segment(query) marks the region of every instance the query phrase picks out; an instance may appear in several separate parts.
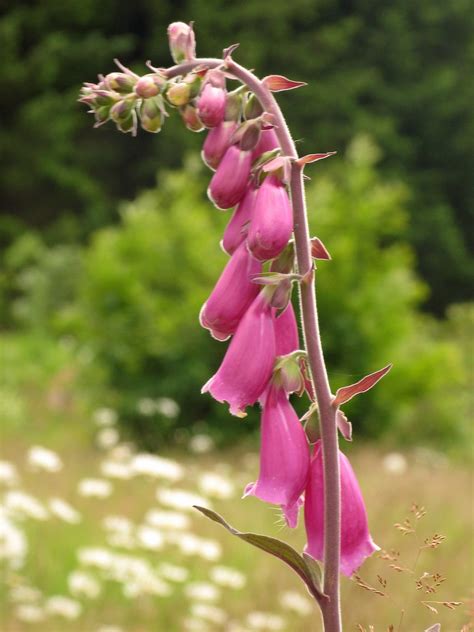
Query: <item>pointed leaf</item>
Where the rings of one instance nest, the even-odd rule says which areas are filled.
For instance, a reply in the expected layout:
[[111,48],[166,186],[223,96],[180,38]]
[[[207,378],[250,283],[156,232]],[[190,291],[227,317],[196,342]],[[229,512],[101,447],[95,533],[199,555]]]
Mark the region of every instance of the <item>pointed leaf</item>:
[[313,575],[314,571],[309,569],[306,561],[296,550],[284,542],[272,537],[253,533],[240,532],[227,523],[222,516],[211,510],[194,504],[194,508],[210,519],[216,522],[222,526],[233,535],[254,546],[280,559],[294,570],[300,577],[307,586],[313,596],[319,600],[326,598],[320,591],[319,585],[316,585],[313,580]]
[[336,419],[337,426],[343,437],[348,441],[352,441],[352,424],[348,420],[345,414],[341,410],[337,410]]
[[307,566],[312,578],[314,584],[321,589],[322,585],[323,576],[321,567],[319,563],[313,558],[305,552],[303,552],[303,558]]
[[332,403],[334,407],[340,406],[348,401],[358,394],[368,391],[393,367],[391,363],[384,368],[365,377],[356,383],[352,385],[338,389],[335,397]]
[[323,260],[331,260],[331,256],[321,240],[317,237],[313,237],[311,240],[311,256],[316,259]]
[[284,91],[299,88],[307,85],[307,82],[294,81],[287,78],[281,75],[270,75],[264,78],[262,82],[270,91],[275,92]]
[[225,60],[226,58],[231,56],[232,54],[240,45],[239,43],[234,43],[236,44],[233,44],[223,50],[223,59]]
[[333,152],[319,153],[309,154],[299,158],[295,161],[297,165],[302,166],[322,160],[336,154],[338,152],[334,151]]

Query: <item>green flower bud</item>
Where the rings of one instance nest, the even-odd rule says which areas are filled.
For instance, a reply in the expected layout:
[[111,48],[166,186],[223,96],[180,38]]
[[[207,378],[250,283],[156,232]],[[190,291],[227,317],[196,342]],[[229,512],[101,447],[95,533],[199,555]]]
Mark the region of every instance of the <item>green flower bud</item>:
[[244,115],[247,120],[252,119],[258,118],[263,113],[263,109],[259,101],[256,96],[251,92],[244,107]]
[[193,106],[189,104],[179,109],[180,113],[184,123],[188,129],[195,132],[199,132],[203,130],[204,126],[198,116],[197,109]]
[[171,105],[178,107],[186,105],[189,101],[191,97],[191,85],[187,83],[183,82],[179,82],[171,85],[168,90],[166,94],[167,99]]
[[138,97],[147,99],[158,95],[166,84],[166,79],[155,72],[144,76],[139,79],[135,85],[134,90]]
[[163,101],[161,97],[157,96],[148,99],[144,99],[140,107],[139,116],[140,114],[141,127],[145,130],[152,133],[158,133],[161,129],[164,118],[164,114]]
[[132,74],[128,74],[119,72],[114,72],[109,74],[105,78],[105,84],[108,89],[116,92],[120,94],[126,94],[131,93],[137,81],[137,77],[133,76]]

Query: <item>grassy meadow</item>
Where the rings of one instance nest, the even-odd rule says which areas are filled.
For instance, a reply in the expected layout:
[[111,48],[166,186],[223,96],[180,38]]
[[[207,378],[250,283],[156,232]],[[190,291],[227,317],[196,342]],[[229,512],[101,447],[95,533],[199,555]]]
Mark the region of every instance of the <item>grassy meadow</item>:
[[[305,544],[302,526],[293,532],[283,527],[277,510],[253,498],[239,500],[244,486],[258,475],[257,445],[217,451],[205,434],[192,438],[184,451],[170,453],[166,446],[152,459],[121,440],[113,411],[105,409],[77,419],[78,410],[56,412],[50,398],[38,400],[28,432],[3,432],[0,471],[3,506],[0,515],[0,561],[2,565],[1,632],[73,632],[224,631],[277,630],[301,632],[321,630],[319,615],[296,576],[280,562],[241,542],[191,509],[193,502],[214,508],[237,528],[280,536],[299,549]],[[421,631],[440,621],[443,632],[468,630],[472,575],[468,546],[471,537],[472,509],[468,492],[472,483],[468,467],[422,448],[403,454],[368,445],[356,446],[349,453],[365,495],[373,537],[390,559],[374,555],[360,570],[361,580],[386,595],[375,594],[344,578],[342,583],[345,630],[386,630]],[[423,549],[416,563],[418,547],[436,534],[447,538],[435,549]],[[417,533],[404,533],[394,526],[408,517]],[[426,508],[426,515],[418,519],[410,509],[413,502]],[[463,601],[453,610],[434,601]],[[70,508],[57,507],[52,498],[64,500]],[[434,593],[426,592],[433,583],[441,583]],[[31,449],[36,444],[56,454]],[[417,589],[415,581],[421,578],[425,588]]]

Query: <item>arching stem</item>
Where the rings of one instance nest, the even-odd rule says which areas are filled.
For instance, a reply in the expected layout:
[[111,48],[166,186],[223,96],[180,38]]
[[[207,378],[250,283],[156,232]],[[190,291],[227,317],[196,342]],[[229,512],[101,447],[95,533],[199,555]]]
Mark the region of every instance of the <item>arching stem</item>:
[[[331,405],[332,397],[325,364],[320,335],[316,299],[316,291],[313,272],[310,276],[311,281],[300,283],[300,295],[302,322],[309,367],[315,390],[320,416],[321,436],[324,470],[324,492],[325,504],[324,527],[324,582],[323,591],[329,598],[321,603],[325,632],[342,632],[341,622],[339,584],[340,543],[341,523],[339,458],[336,419],[336,411]],[[260,101],[265,111],[272,114],[276,133],[284,155],[296,159],[298,156],[295,145],[281,110],[274,96],[254,74],[228,57],[226,60],[201,58],[172,67],[165,72],[169,78],[187,73],[197,66],[205,66],[212,68],[223,66],[225,70],[248,87]],[[294,217],[295,248],[299,272],[304,275],[313,268],[310,246],[310,238],[304,190],[302,167],[293,162],[291,176],[290,188]]]

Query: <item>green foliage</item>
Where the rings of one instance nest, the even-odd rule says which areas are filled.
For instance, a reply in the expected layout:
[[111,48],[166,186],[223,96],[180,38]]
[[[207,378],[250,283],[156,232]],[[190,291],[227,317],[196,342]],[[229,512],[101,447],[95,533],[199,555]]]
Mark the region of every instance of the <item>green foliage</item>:
[[[308,82],[308,87],[280,97],[302,152],[336,149],[343,152],[355,133],[370,132],[384,152],[383,174],[394,174],[408,182],[414,194],[407,206],[410,227],[406,235],[416,250],[419,269],[433,292],[425,297],[431,308],[441,314],[448,303],[470,297],[473,266],[468,250],[473,208],[472,177],[473,100],[472,83],[466,80],[472,64],[473,13],[470,1],[397,0],[382,8],[372,2],[336,3],[325,0],[273,0],[270,11],[265,0],[231,4],[218,0],[201,0],[125,3],[118,0],[104,0],[99,6],[94,0],[46,1],[39,3],[11,3],[0,19],[0,44],[4,61],[0,69],[2,122],[0,150],[5,162],[0,174],[0,213],[23,220],[30,226],[46,227],[49,243],[85,239],[94,228],[117,220],[115,209],[119,200],[133,199],[144,186],[151,187],[157,165],[179,166],[183,148],[196,149],[203,138],[186,132],[176,117],[168,121],[158,140],[141,132],[136,140],[118,133],[109,126],[93,131],[91,119],[75,101],[81,83],[113,68],[112,59],[116,56],[143,73],[145,60],[152,59],[158,66],[169,63],[165,26],[173,20],[195,21],[199,54],[215,55],[231,42],[241,42],[236,58],[262,75],[276,72]],[[0,224],[0,242],[11,240],[11,221],[8,230]]]

